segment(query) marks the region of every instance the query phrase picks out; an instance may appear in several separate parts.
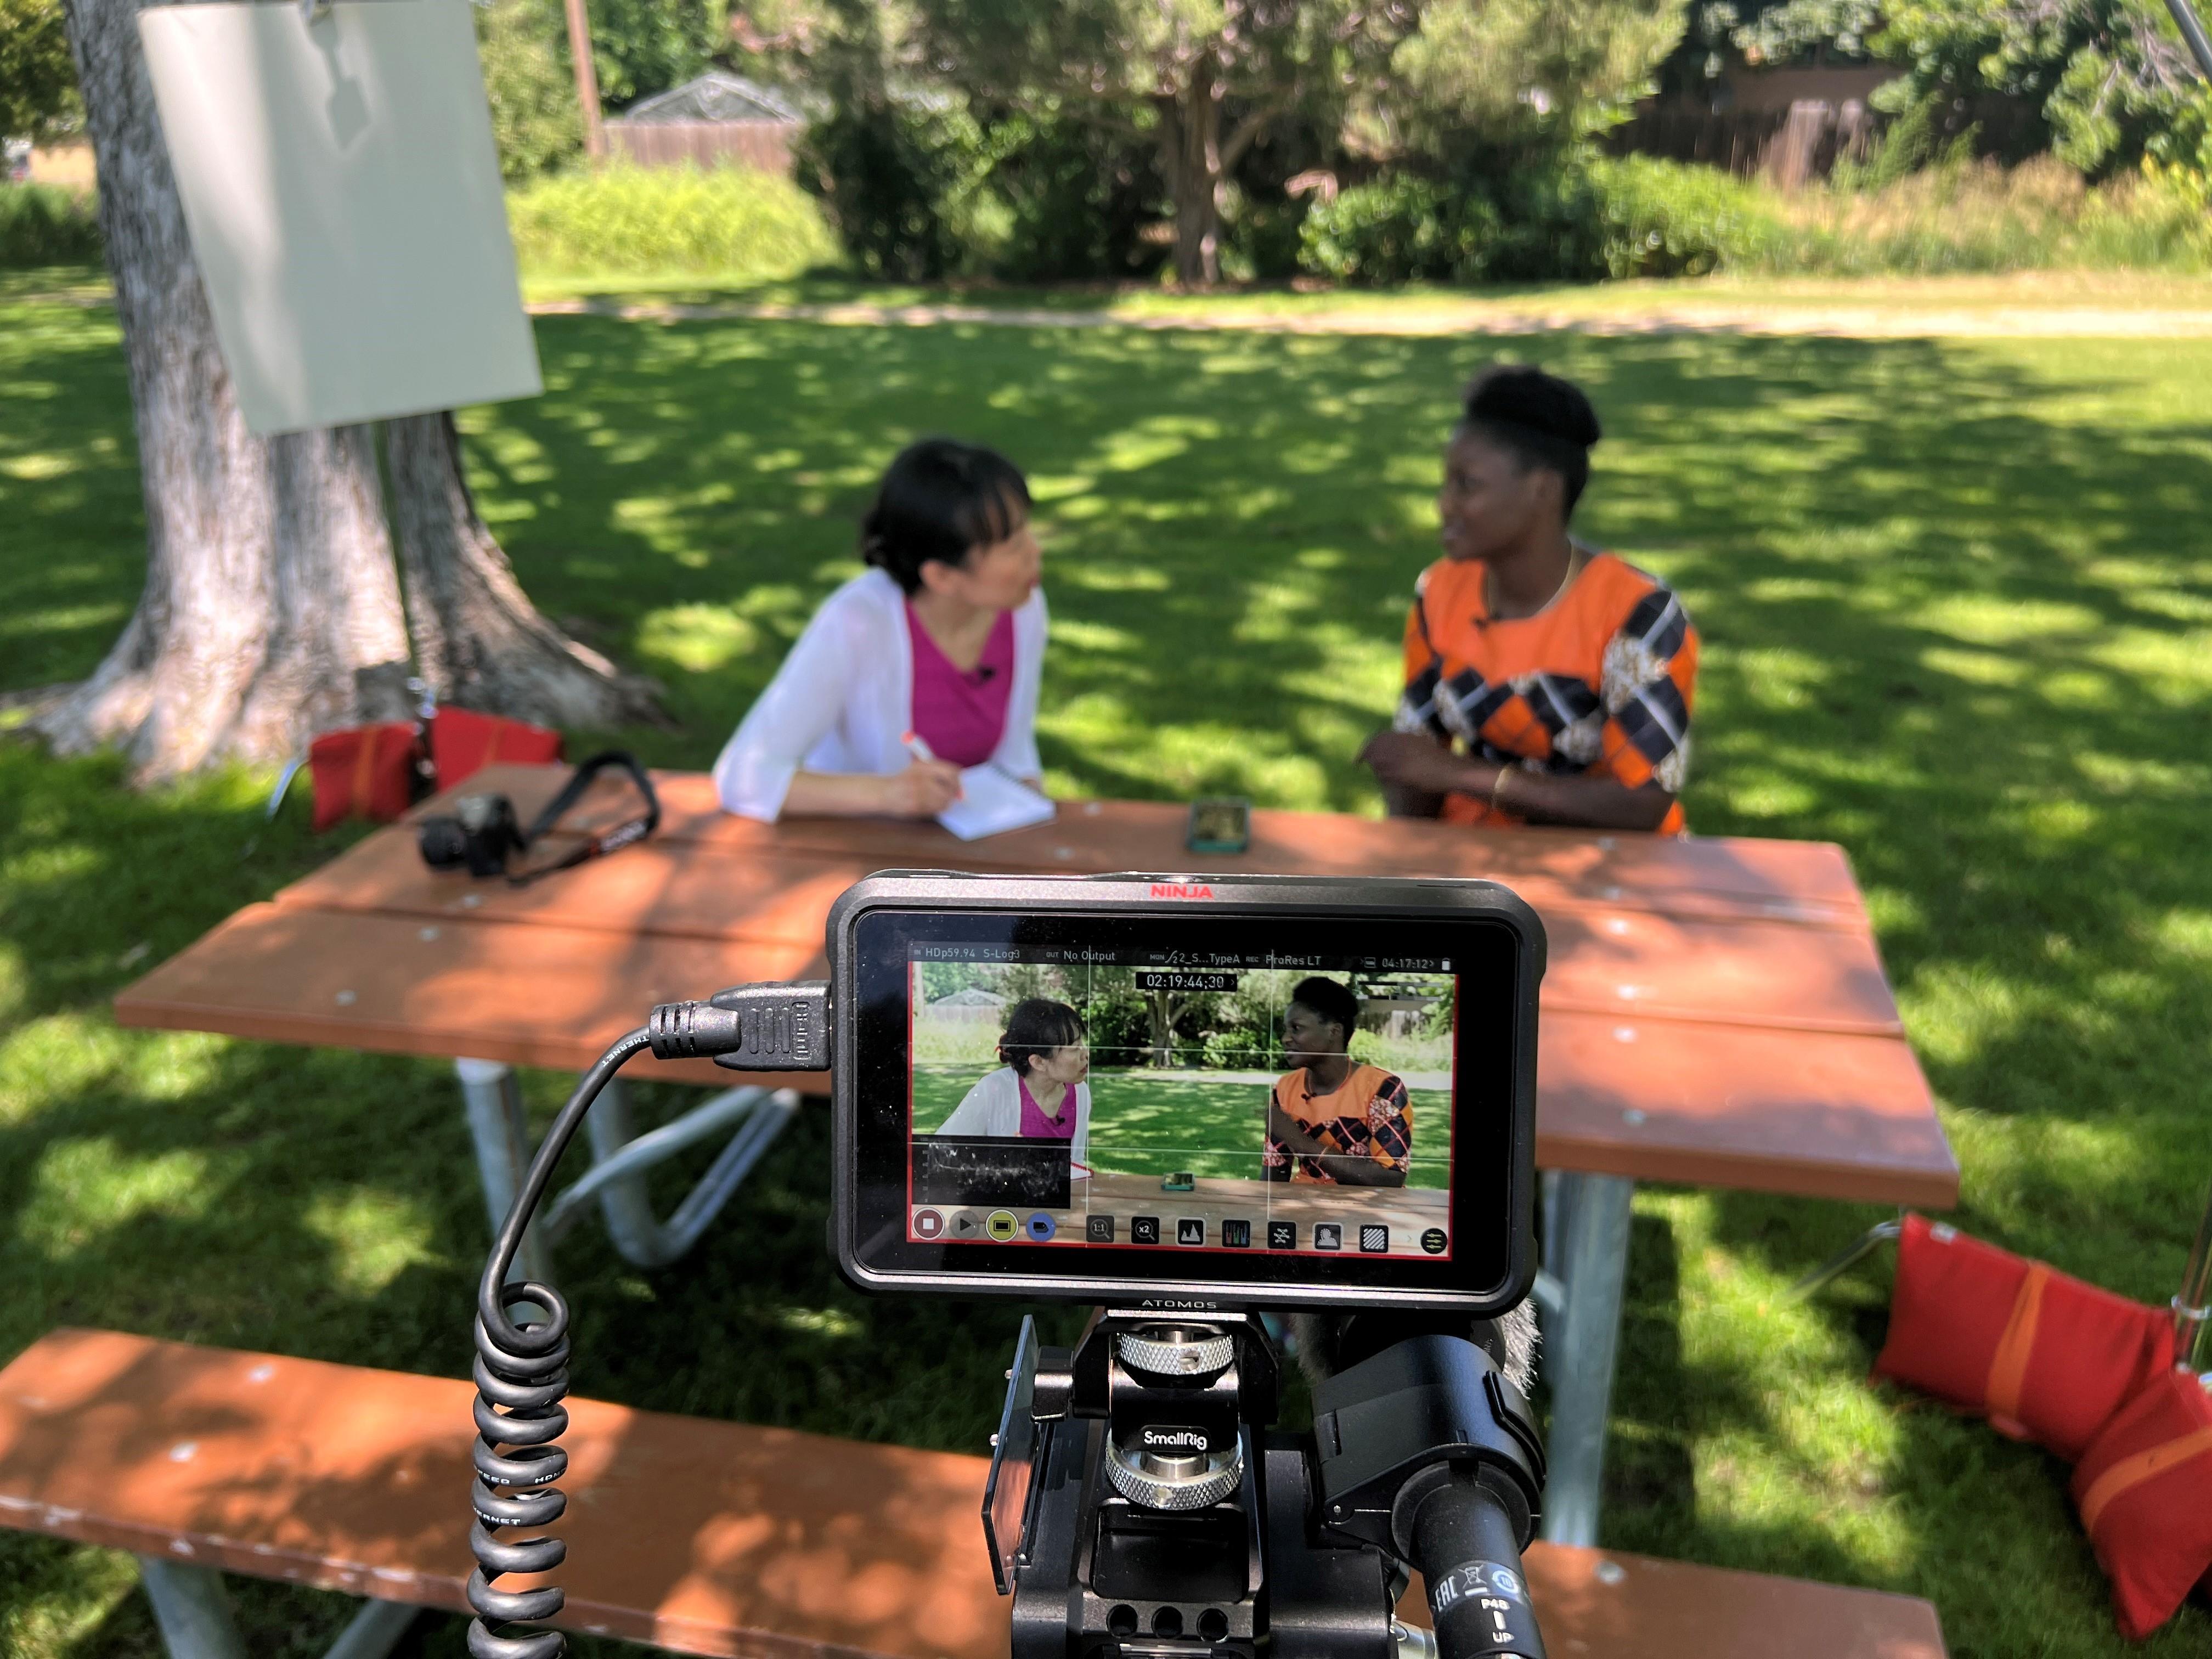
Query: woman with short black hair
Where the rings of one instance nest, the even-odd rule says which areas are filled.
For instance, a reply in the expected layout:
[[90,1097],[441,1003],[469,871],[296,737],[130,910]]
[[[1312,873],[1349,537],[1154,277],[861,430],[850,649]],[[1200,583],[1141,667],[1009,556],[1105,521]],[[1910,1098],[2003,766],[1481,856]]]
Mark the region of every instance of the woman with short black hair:
[[860,550],[871,568],[842,586],[822,605],[717,760],[714,774],[722,805],[734,813],[771,821],[783,815],[935,816],[958,797],[961,769],[985,763],[1032,785],[1042,770],[1033,732],[1048,622],[1025,479],[1006,457],[982,447],[937,437],[912,444],[890,463],[861,526]]
[[1494,826],[1533,823],[1680,833],[1686,826],[1678,798],[1686,767],[1698,640],[1678,598],[1654,576],[1575,538],[1567,527],[1589,477],[1589,452],[1602,435],[1595,412],[1577,386],[1533,368],[1499,365],[1474,380],[1447,447],[1439,506],[1444,556],[1419,578],[1405,634],[1405,688],[1393,729],[1371,738],[1361,756],[1376,771],[1392,813]]
[[977,1081],[935,1133],[945,1135],[1008,1137],[1067,1142],[1073,1177],[1088,1178],[1087,1145],[1091,1099],[1087,1079],[1090,1056],[1081,1018],[1073,1006],[1050,999],[1031,998],[1018,1001],[1010,1012],[997,1051],[1002,1066]]

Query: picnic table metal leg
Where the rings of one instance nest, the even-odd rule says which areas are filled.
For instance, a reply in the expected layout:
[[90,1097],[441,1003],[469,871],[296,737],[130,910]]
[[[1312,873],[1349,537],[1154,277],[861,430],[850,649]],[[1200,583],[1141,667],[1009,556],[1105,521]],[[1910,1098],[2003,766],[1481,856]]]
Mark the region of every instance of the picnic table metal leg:
[[[611,1080],[586,1121],[594,1152],[594,1168],[557,1198],[545,1214],[546,1232],[557,1237],[595,1194],[617,1251],[633,1264],[647,1267],[665,1266],[686,1254],[797,1111],[797,1097],[789,1091],[771,1092],[756,1085],[729,1090],[645,1136],[635,1137],[621,1079]],[[733,1123],[738,1126],[720,1154],[665,1223],[654,1217],[645,1186],[645,1170]]]
[[[635,1262],[635,1250],[648,1249],[659,1229],[641,1172],[607,1182],[597,1192],[603,1220],[619,1253]],[[603,1164],[635,1138],[624,1084],[619,1076],[609,1079],[586,1121],[594,1165]]]
[[325,1659],[386,1659],[422,1610],[410,1604],[369,1599],[325,1655]]
[[142,1577],[169,1659],[246,1659],[246,1653],[234,1619],[221,1573],[216,1570],[158,1556],[138,1556]]
[[[510,1066],[502,1062],[462,1058],[453,1062],[462,1086],[492,1231],[495,1236],[512,1206],[532,1152],[518,1083]],[[553,1280],[539,1229],[534,1225],[526,1235],[509,1279],[530,1279],[550,1285]]]
[[1544,1270],[1557,1274],[1563,1259],[1564,1219],[1566,1206],[1563,1172],[1546,1170],[1539,1176],[1542,1204],[1540,1248],[1540,1259]]
[[[1597,1542],[1601,1475],[1621,1318],[1634,1182],[1622,1176],[1565,1172],[1559,1176],[1558,1269],[1565,1291],[1565,1309],[1546,1335],[1544,1367],[1552,1382],[1553,1413],[1541,1536],[1554,1543],[1593,1546]],[[1547,1214],[1547,1234],[1555,1224]]]

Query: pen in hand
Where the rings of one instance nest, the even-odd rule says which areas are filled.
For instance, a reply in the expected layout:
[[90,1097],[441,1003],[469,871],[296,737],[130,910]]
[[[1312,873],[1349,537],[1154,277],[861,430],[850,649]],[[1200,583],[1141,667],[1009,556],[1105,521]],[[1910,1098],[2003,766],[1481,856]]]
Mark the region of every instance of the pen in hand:
[[[909,731],[902,735],[901,743],[914,762],[919,764],[933,765],[940,763],[928,743],[917,732]],[[955,799],[964,799],[964,789],[955,776]]]

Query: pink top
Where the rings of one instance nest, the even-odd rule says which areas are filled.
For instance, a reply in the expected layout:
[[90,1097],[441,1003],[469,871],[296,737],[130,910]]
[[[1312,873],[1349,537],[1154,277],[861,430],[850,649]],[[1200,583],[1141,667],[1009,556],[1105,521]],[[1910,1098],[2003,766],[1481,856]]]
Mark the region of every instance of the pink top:
[[913,666],[911,727],[938,758],[964,768],[987,763],[996,750],[1004,732],[1013,677],[1015,635],[1012,612],[1002,612],[994,622],[975,669],[965,672],[952,665],[921,624],[910,603],[905,608]]
[[1063,1096],[1061,1110],[1056,1118],[1045,1114],[1031,1095],[1025,1079],[1018,1079],[1021,1104],[1021,1137],[1028,1139],[1073,1139],[1076,1125],[1075,1093],[1072,1087]]

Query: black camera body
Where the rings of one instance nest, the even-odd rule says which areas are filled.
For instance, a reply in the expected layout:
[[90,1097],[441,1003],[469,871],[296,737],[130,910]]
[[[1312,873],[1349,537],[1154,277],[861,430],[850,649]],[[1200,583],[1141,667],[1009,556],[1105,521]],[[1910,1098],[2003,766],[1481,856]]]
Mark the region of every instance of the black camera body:
[[472,877],[482,878],[505,874],[512,857],[524,849],[525,841],[520,823],[510,798],[496,793],[460,796],[453,804],[453,814],[424,817],[417,825],[418,848],[426,864],[434,870],[465,869]]
[[[504,876],[512,885],[522,885],[646,839],[658,828],[660,814],[658,795],[645,769],[626,750],[608,750],[596,754],[580,765],[527,826],[523,825],[509,797],[495,793],[473,793],[456,799],[452,814],[425,817],[417,825],[418,851],[428,867],[440,872],[465,871],[474,878]],[[602,773],[611,769],[628,780],[642,799],[644,811],[613,828],[578,836],[558,857],[526,872],[514,869],[515,860],[539,843]]]

